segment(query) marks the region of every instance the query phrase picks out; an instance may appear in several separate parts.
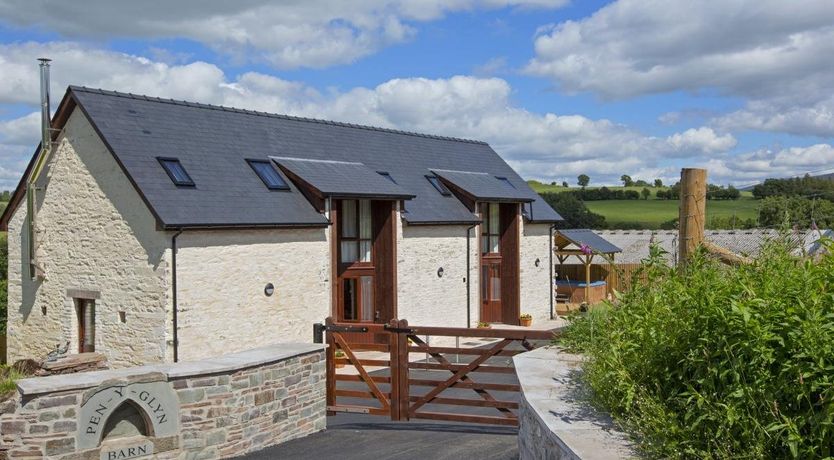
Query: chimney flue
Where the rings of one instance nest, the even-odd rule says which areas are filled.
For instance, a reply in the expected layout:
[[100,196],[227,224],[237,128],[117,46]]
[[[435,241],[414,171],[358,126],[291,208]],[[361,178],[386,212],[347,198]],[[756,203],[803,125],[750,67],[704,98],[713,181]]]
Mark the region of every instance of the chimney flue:
[[45,58],[39,58],[40,64],[40,86],[41,106],[42,124],[41,128],[42,132],[42,141],[41,146],[44,151],[49,150],[51,142],[51,133],[50,96],[50,81],[49,72],[51,59]]

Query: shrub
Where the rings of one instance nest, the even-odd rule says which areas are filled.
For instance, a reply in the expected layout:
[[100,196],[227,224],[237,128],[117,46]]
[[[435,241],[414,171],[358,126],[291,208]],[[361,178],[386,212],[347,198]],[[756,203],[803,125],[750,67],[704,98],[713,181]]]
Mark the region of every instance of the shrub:
[[16,388],[16,380],[27,376],[13,367],[5,365],[0,365],[0,402],[5,400],[15,392]]
[[563,336],[563,343],[588,355],[584,376],[592,389],[594,401],[604,407],[632,433],[650,456],[679,458],[819,458],[834,455],[834,295],[834,257],[828,255],[816,262],[791,256],[789,246],[780,240],[767,244],[754,264],[733,269],[698,253],[682,272],[663,264],[661,249],[652,246],[650,257],[641,269],[650,281],[620,296],[617,306],[576,318]]

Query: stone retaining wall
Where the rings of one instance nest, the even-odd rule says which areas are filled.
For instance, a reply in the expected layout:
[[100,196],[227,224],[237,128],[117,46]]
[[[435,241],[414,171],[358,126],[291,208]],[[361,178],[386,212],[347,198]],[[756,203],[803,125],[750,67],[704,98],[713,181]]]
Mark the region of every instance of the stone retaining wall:
[[0,458],[45,457],[61,459],[96,459],[139,458],[153,455],[157,458],[218,458],[236,456],[325,429],[325,366],[323,346],[314,344],[280,344],[223,356],[209,360],[27,379],[18,382],[18,393],[10,400],[0,404]]
[[518,355],[513,358],[522,392],[519,414],[519,430],[518,434],[519,456],[520,460],[535,459],[612,459],[632,458],[637,456],[626,435],[617,430],[608,416],[594,410],[588,402],[588,394],[579,380],[581,373],[581,356],[564,353],[557,347],[546,347]]

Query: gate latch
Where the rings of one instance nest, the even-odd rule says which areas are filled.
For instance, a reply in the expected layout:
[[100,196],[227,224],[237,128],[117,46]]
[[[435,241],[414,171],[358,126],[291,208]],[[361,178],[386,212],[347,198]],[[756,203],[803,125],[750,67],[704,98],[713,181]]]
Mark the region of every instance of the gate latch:
[[313,343],[324,343],[324,331],[337,332],[368,332],[368,328],[360,326],[344,326],[330,325],[330,326],[320,323],[313,323]]

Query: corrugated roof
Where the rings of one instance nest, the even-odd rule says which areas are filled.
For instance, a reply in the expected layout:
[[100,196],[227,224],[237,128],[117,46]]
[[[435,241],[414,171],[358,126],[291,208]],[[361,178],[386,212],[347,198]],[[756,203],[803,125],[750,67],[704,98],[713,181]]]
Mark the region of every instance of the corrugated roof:
[[315,160],[281,157],[269,157],[281,167],[285,168],[321,193],[324,197],[354,197],[400,199],[410,199],[415,196],[398,185],[361,163],[329,160]]
[[432,172],[439,176],[444,180],[452,184],[479,201],[518,202],[530,202],[535,201],[522,189],[520,189],[507,178],[503,176],[497,176],[484,172],[460,171],[454,171],[438,169],[433,169]]
[[[671,264],[676,260],[678,251],[678,231],[624,230],[597,230],[595,233],[616,245],[622,248],[623,252],[616,257],[616,263],[639,263],[649,256],[649,247],[652,242],[656,243],[667,252],[666,258]],[[764,243],[779,237],[779,231],[771,229],[748,229],[744,230],[706,230],[704,239],[738,254],[755,257],[759,252]],[[822,236],[831,238],[834,234],[831,230],[806,230],[792,236],[797,247],[794,253],[799,254],[803,249],[810,254],[815,254],[819,249],[819,240]]]
[[[533,201],[526,216],[534,222],[554,222],[562,219],[486,144],[481,142],[279,115],[70,86],[69,91],[84,111],[164,227],[227,225],[324,225],[325,220],[291,183],[291,191],[268,190],[247,163],[245,159],[266,159],[271,156],[361,163],[372,171],[387,171],[402,189],[415,197],[406,203],[405,220],[411,223],[474,223],[479,219],[453,196],[442,196],[424,177],[433,169],[476,171],[507,178],[520,192]],[[178,158],[197,185],[192,188],[176,188],[156,160],[159,156]]]
[[586,245],[595,252],[606,254],[613,253],[619,253],[623,251],[620,248],[597,234],[593,230],[587,229],[561,229],[556,232],[577,246]]

